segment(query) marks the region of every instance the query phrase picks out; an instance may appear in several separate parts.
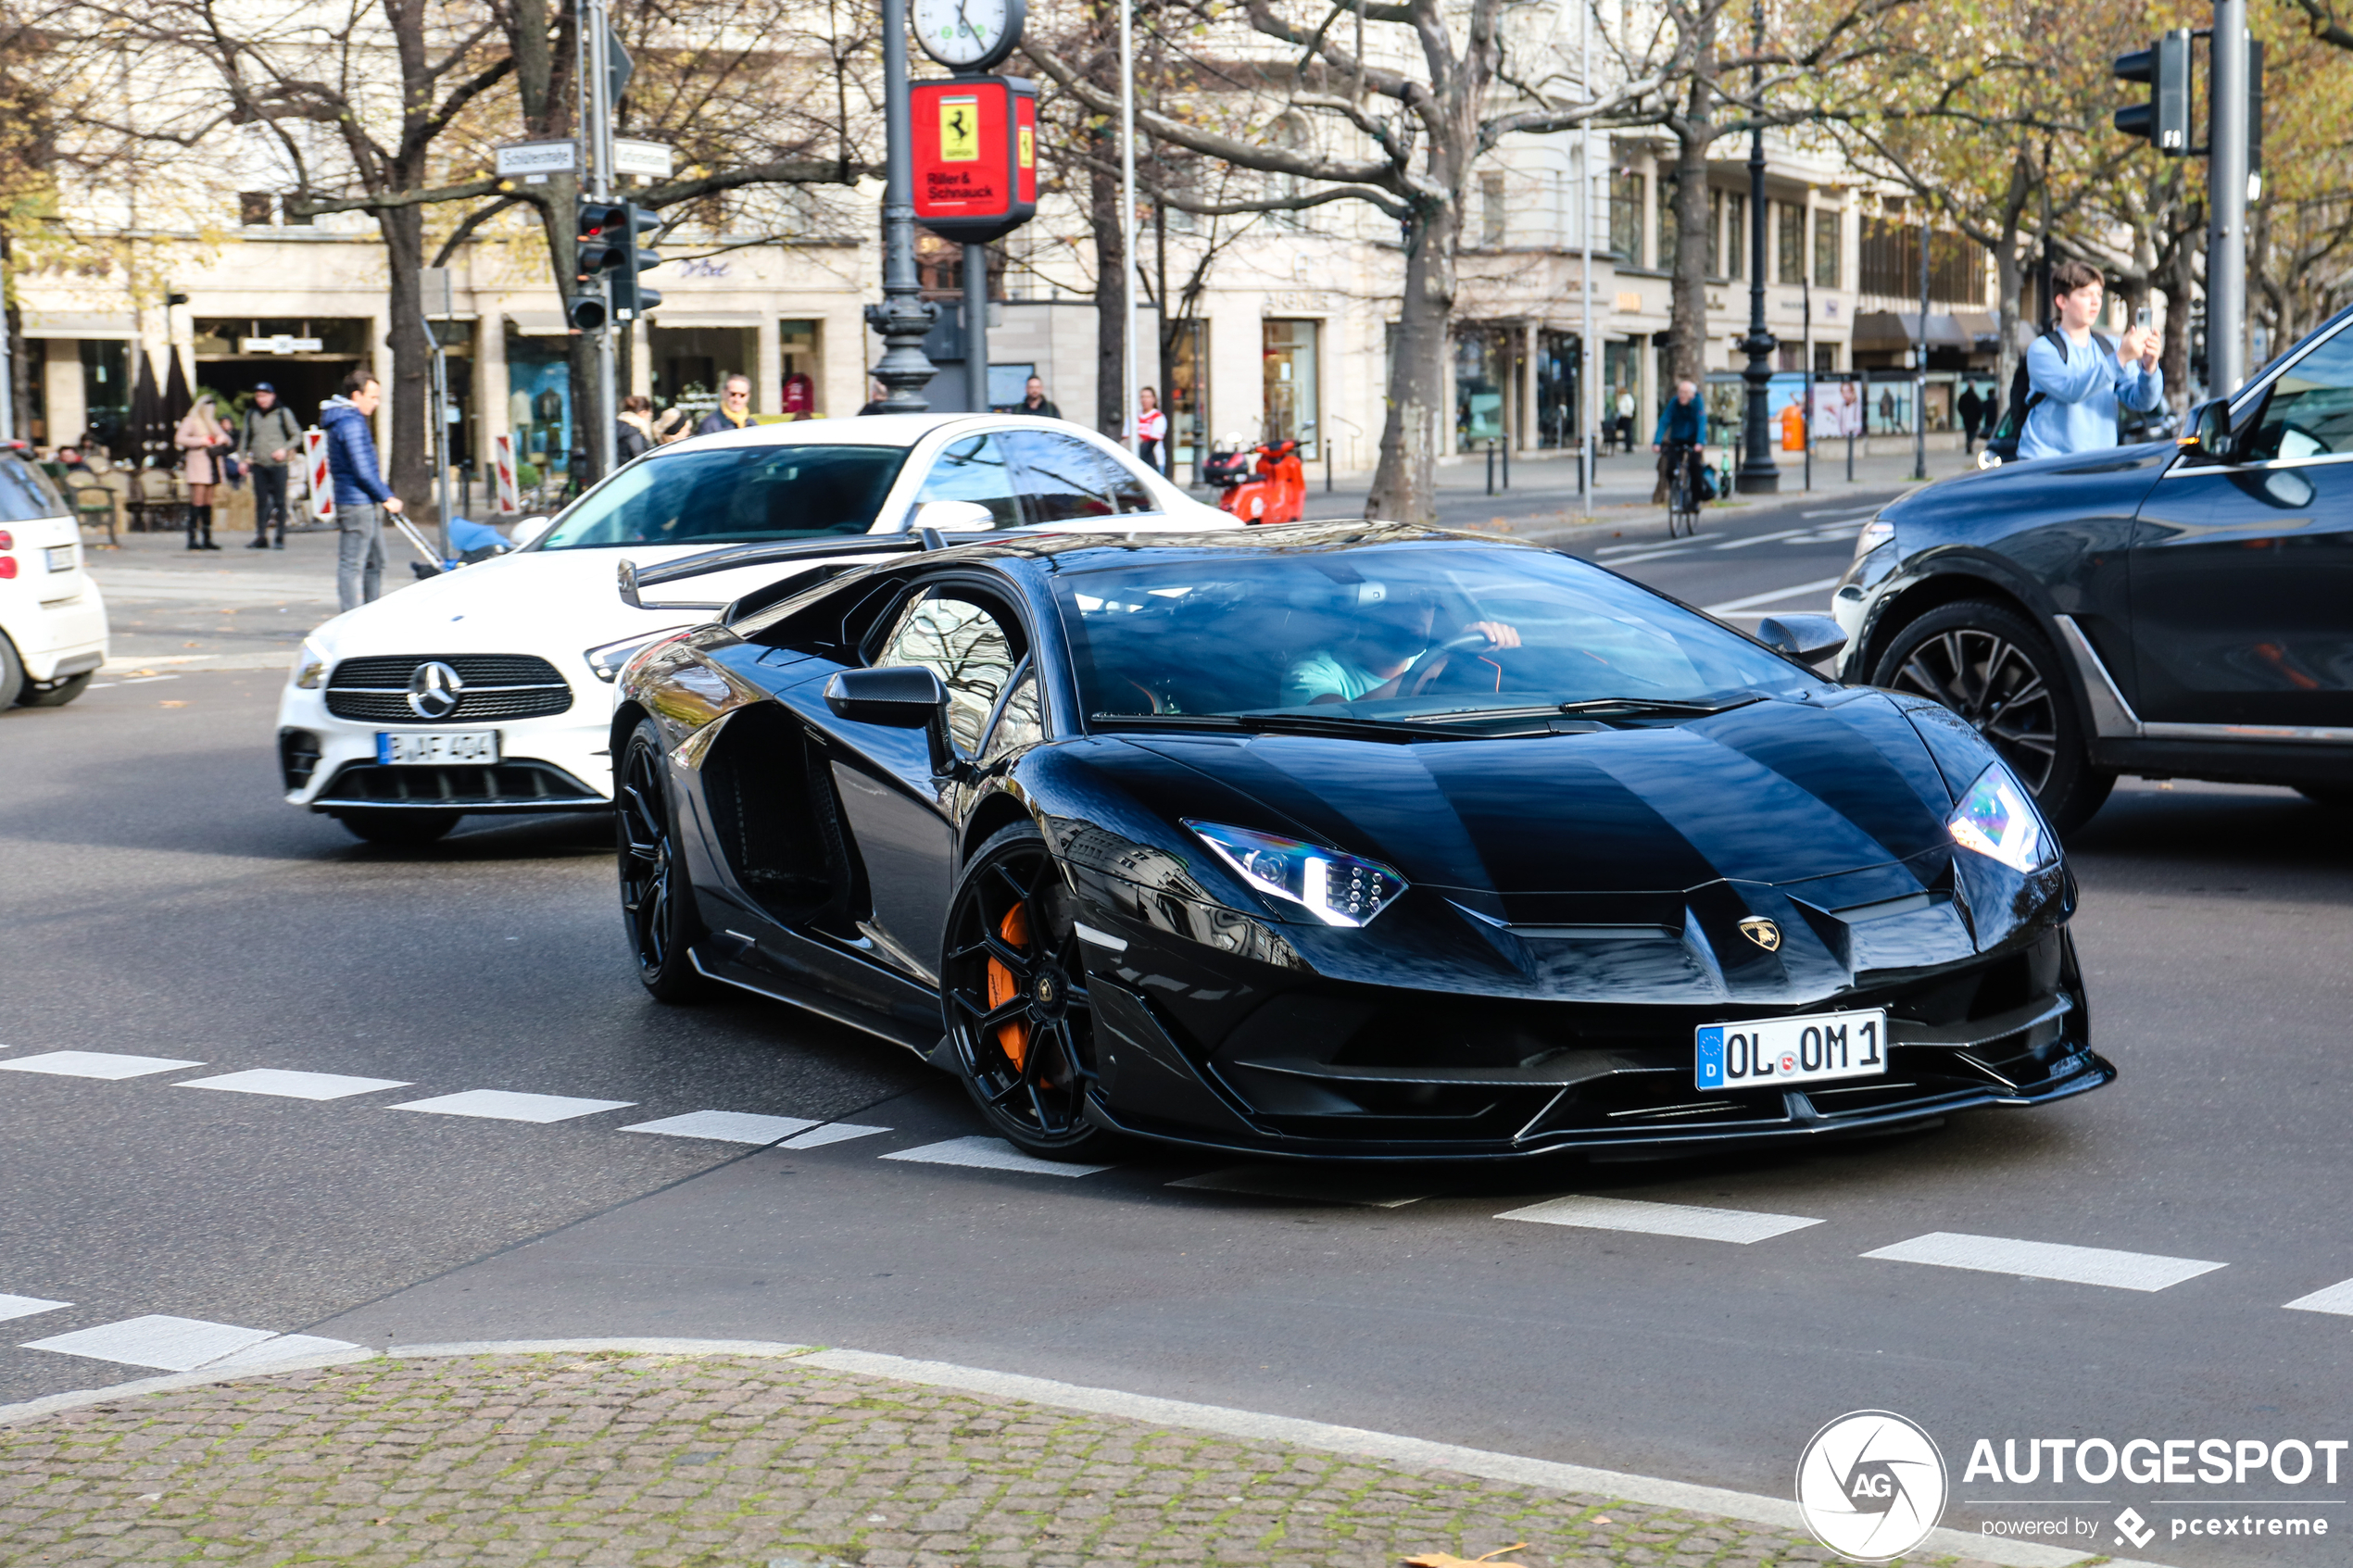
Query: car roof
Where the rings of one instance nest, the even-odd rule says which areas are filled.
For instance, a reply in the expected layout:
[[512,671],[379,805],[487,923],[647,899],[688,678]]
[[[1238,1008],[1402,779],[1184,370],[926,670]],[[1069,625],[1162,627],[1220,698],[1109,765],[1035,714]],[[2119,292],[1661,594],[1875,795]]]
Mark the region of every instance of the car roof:
[[990,428],[1034,428],[1067,434],[1092,434],[1068,421],[1036,417],[986,413],[956,412],[854,416],[762,423],[693,437],[655,449],[659,453],[737,445],[774,445],[822,444],[912,447],[933,433],[965,424]]

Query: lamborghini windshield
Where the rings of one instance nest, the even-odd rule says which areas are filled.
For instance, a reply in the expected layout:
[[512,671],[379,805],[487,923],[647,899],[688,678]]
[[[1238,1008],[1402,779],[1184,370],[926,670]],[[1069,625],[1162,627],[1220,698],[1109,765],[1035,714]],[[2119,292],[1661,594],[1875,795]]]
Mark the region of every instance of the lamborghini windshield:
[[796,444],[749,446],[737,445],[652,455],[623,469],[565,512],[534,547],[549,550],[648,545],[720,546],[868,533],[907,456],[907,448],[892,445]]
[[1086,713],[1103,720],[1284,714],[1300,720],[1450,722],[1505,711],[1692,714],[1765,696],[1827,688],[1801,669],[1692,612],[1570,557],[1466,544],[1413,545],[1217,555],[1058,573],[1054,581]]

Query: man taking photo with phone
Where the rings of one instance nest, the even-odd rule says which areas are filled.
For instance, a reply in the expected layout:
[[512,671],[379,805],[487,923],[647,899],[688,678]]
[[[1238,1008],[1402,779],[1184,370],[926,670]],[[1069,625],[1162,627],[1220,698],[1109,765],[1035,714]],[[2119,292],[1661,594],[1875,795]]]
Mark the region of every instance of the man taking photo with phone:
[[2161,338],[2143,319],[2112,344],[2091,330],[2106,305],[2100,271],[2086,263],[2070,259],[2053,268],[2051,274],[2056,323],[2029,347],[2024,367],[2029,389],[2018,453],[2022,461],[2117,446],[2119,408],[2150,411],[2162,404]]

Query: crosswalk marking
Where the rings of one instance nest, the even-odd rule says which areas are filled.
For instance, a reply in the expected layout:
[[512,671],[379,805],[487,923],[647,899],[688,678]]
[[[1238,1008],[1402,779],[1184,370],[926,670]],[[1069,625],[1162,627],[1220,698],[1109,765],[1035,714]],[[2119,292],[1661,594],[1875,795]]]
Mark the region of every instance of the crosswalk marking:
[[410,1085],[410,1082],[341,1074],[274,1069],[254,1069],[178,1083],[175,1086],[322,1101]]
[[1042,1160],[1023,1154],[1002,1140],[992,1136],[971,1135],[881,1155],[883,1160],[1010,1171],[1069,1178],[1088,1175],[1114,1168],[1108,1165],[1088,1165]]
[[1610,1198],[1571,1195],[1508,1211],[1496,1217],[1561,1225],[1671,1236],[1746,1245],[1824,1223],[1816,1219],[1761,1212]]
[[0,1070],[107,1080],[119,1080],[171,1071],[205,1066],[203,1061],[122,1054],[71,1050],[62,1050],[0,1061]]
[[27,1343],[23,1348],[169,1371],[192,1371],[276,1337],[273,1332],[161,1314],[149,1314],[120,1322],[95,1326]]
[[2344,1315],[2353,1315],[2353,1280],[2347,1280],[2284,1304],[2285,1309]]
[[839,1123],[823,1124],[788,1139],[780,1147],[790,1149],[808,1149],[893,1131],[887,1127]]
[[6,1321],[38,1314],[69,1307],[72,1303],[32,1297],[0,1294],[0,1321]]
[[814,1121],[799,1118],[706,1110],[630,1125],[620,1131],[765,1146],[818,1125]]
[[390,1109],[446,1115],[540,1123],[548,1123],[628,1107],[635,1102],[522,1093],[499,1090],[472,1090],[398,1104]]
[[1862,1257],[2154,1292],[2226,1266],[2218,1262],[2069,1245],[1941,1232],[1932,1233],[1865,1253]]
[[1239,1165],[1169,1182],[1169,1187],[1381,1208],[1399,1208],[1420,1200],[1428,1194],[1377,1178],[1367,1179],[1361,1173],[1292,1164],[1276,1165]]

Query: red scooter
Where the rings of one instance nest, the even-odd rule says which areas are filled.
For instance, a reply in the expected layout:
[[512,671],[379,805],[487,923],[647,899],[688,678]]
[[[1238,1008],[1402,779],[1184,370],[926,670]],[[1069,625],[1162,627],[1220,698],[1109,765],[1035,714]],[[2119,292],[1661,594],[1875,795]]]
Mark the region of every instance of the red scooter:
[[1221,491],[1217,506],[1248,523],[1266,525],[1294,522],[1302,517],[1306,483],[1296,439],[1259,445],[1246,451],[1213,453],[1203,464],[1203,478]]

